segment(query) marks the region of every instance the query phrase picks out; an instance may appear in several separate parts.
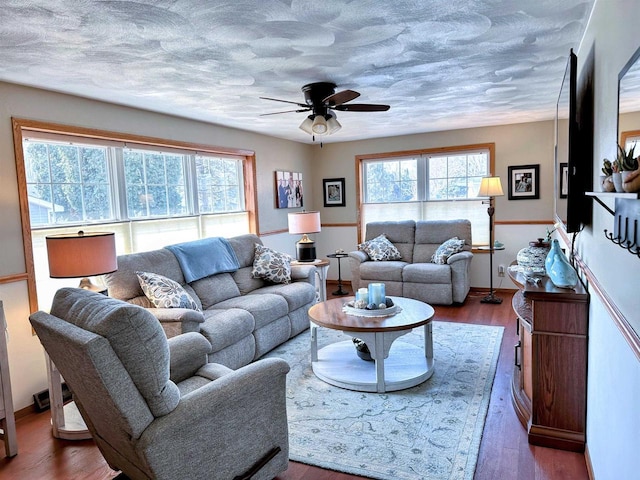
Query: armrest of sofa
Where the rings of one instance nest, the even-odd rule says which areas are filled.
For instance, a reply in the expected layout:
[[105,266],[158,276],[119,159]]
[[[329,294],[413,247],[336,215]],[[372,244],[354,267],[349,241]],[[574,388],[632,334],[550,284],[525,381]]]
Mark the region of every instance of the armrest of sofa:
[[168,339],[168,343],[170,355],[170,376],[171,380],[177,383],[187,378],[192,376],[208,361],[207,356],[211,349],[211,344],[207,341],[203,335],[193,332],[189,332]]
[[188,332],[199,332],[200,328],[200,324],[204,322],[204,317],[202,313],[195,310],[184,308],[147,308],[158,320],[165,331],[168,338]]
[[303,281],[315,286],[315,276],[316,268],[312,264],[308,265],[291,265],[291,277],[292,281]]
[[360,288],[361,280],[360,269],[360,265],[365,262],[370,260],[369,256],[365,252],[357,250],[358,251],[352,251],[348,253],[349,264],[351,272],[351,285],[354,292],[356,292]]
[[454,303],[463,303],[470,289],[470,266],[473,255],[470,251],[463,251],[450,256],[447,261],[447,264],[451,266],[452,280],[452,298]]
[[[285,471],[288,460],[288,431],[286,409],[285,383],[289,365],[282,359],[271,358],[260,360],[227,374],[184,396],[178,405],[171,413],[155,419],[143,433],[137,447],[138,455],[147,460],[154,471],[163,473],[163,478],[207,478],[214,471],[217,478],[233,478],[253,465],[273,448],[278,447],[282,450],[272,462],[282,462]],[[175,458],[193,458],[198,460],[191,462],[175,462]]]

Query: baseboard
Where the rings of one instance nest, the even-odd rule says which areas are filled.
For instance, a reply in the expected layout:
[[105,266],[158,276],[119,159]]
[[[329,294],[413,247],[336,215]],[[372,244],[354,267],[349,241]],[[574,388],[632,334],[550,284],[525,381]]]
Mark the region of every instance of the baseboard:
[[589,452],[588,444],[585,444],[585,448],[584,455],[587,472],[590,480],[594,480],[595,479],[595,475],[593,469],[591,460]]

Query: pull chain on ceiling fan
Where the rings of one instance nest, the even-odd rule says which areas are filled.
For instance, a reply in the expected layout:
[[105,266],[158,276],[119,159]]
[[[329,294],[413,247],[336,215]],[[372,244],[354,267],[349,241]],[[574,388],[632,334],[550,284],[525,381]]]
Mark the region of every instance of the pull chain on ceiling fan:
[[291,110],[262,114],[261,116],[273,115],[293,112],[298,113],[311,112],[298,128],[312,135],[322,135],[330,135],[340,130],[341,126],[334,111],[347,111],[362,112],[385,111],[389,110],[390,105],[374,104],[346,104],[360,96],[358,92],[349,89],[335,93],[336,84],[329,82],[316,82],[305,85],[301,89],[304,95],[306,103],[302,103],[266,97],[259,97],[263,99],[296,105],[301,108]]

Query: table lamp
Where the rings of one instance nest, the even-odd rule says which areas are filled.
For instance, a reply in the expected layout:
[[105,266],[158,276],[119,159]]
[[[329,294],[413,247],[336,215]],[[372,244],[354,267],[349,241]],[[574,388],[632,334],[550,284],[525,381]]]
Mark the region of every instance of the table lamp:
[[501,184],[500,177],[494,176],[482,177],[480,188],[477,197],[489,197],[488,200],[483,200],[482,204],[486,203],[489,205],[487,212],[489,216],[490,239],[489,243],[490,261],[490,293],[481,300],[482,303],[487,303],[498,304],[502,303],[502,299],[496,296],[493,289],[493,257],[494,249],[493,226],[493,217],[495,212],[494,203],[494,198],[497,196],[502,196],[504,195]]
[[307,236],[308,234],[321,232],[320,212],[304,212],[288,213],[288,225],[290,234],[303,234],[302,238],[296,243],[296,257],[299,262],[313,262],[316,258],[315,242]]
[[91,283],[88,277],[117,271],[117,261],[115,245],[115,234],[111,232],[86,232],[80,231],[76,233],[69,233],[46,236],[46,241],[50,278],[72,278],[83,277],[78,287],[104,293],[105,289]]

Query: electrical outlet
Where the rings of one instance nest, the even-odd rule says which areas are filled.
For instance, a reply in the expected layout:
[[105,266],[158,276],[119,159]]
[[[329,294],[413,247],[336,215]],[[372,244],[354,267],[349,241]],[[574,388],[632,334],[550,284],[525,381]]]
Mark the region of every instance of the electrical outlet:
[[505,265],[499,265],[498,270],[498,275],[502,277],[505,276]]

